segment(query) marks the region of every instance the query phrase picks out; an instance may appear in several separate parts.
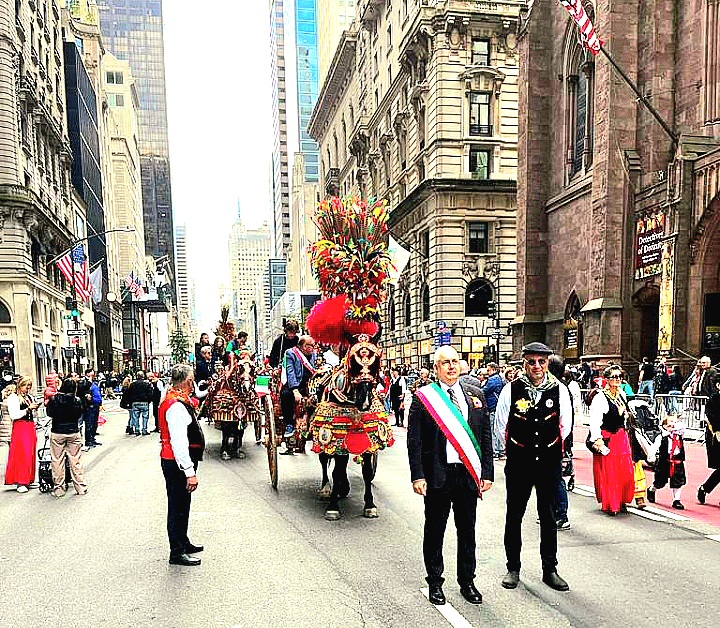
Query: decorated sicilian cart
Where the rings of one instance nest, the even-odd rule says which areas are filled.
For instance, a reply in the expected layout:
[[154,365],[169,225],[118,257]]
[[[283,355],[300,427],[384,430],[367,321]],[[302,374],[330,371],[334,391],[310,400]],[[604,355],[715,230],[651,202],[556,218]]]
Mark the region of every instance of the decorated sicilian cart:
[[388,248],[388,209],[385,201],[367,202],[355,196],[344,199],[332,198],[319,204],[315,218],[321,238],[311,246],[312,262],[323,297],[313,308],[306,321],[308,331],[316,341],[332,346],[342,360],[326,380],[310,423],[313,451],[319,454],[323,470],[323,491],[328,480],[327,470],[330,459],[334,462],[332,487],[325,519],[335,520],[340,518],[339,499],[348,495],[350,488],[346,468],[351,457],[361,464],[365,487],[363,516],[370,518],[378,517],[370,486],[377,467],[377,453],[394,443],[386,411],[377,391],[380,375],[381,352],[377,344],[380,333],[380,306],[386,295],[391,273],[395,269]]

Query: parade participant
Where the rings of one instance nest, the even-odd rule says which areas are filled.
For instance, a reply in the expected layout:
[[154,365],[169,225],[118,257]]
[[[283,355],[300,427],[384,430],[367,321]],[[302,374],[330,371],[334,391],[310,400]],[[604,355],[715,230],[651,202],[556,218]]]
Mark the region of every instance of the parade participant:
[[[561,473],[558,479],[558,485],[556,499],[554,503],[555,511],[555,519],[558,530],[570,530],[570,525],[568,515],[568,504],[567,486]],[[550,355],[548,362],[548,370],[558,381],[561,388],[565,388],[571,401],[571,405],[574,410],[573,399],[568,387],[564,381],[565,371],[565,364],[562,357],[555,355]],[[571,430],[563,443],[563,450],[569,439],[572,432],[572,425]],[[574,422],[574,411],[570,414]]]
[[[287,350],[285,354],[285,363],[283,369],[283,387],[280,398],[283,420],[286,427],[284,436],[287,438],[293,435],[295,430],[295,412],[296,404],[300,403],[304,397],[308,396],[307,386],[310,379],[316,370],[313,365],[315,342],[311,336],[301,336],[296,347]],[[287,447],[286,451],[280,453],[284,455],[292,455],[292,448]]]
[[224,366],[227,363],[225,358],[226,354],[225,350],[226,344],[225,339],[221,336],[217,336],[214,341],[212,347],[212,351],[211,358],[214,370],[216,364],[220,364]]
[[391,383],[389,392],[391,408],[395,416],[395,427],[402,427],[404,424],[404,413],[403,402],[405,393],[407,389],[407,383],[405,377],[401,376],[398,366],[393,366],[391,370]]
[[167,529],[170,547],[169,564],[192,566],[200,565],[201,560],[190,555],[203,551],[203,546],[197,546],[188,541],[188,527],[192,493],[198,488],[197,467],[202,458],[205,443],[202,430],[196,418],[196,400],[191,398],[194,388],[193,370],[189,365],[180,364],[172,368],[171,375],[171,384],[159,409],[159,421],[161,448],[161,466],[165,480],[168,503],[167,520]]
[[706,418],[705,441],[707,456],[707,467],[713,470],[709,477],[698,487],[697,494],[697,499],[700,504],[705,504],[707,495],[713,491],[720,482],[720,381],[714,381],[714,391],[710,396],[706,405]]
[[195,345],[195,363],[199,362],[201,358],[201,352],[202,348],[211,344],[208,333],[201,333],[199,340]]
[[131,415],[133,432],[136,436],[141,434],[140,429],[140,420],[142,416],[142,435],[148,435],[149,407],[154,395],[154,387],[147,379],[144,371],[139,371],[136,375],[136,380],[131,384],[129,394],[131,401]]
[[654,398],[655,391],[654,386],[656,371],[655,367],[648,357],[643,357],[640,367],[640,371],[638,383],[638,395],[642,395],[647,394],[651,399]]
[[229,363],[231,370],[240,361],[252,360],[252,352],[250,348],[247,344],[248,335],[247,332],[241,331],[237,333],[237,338],[232,340],[227,343],[225,350],[229,359]]
[[212,348],[207,345],[201,348],[199,352],[199,358],[196,362],[195,369],[195,380],[202,389],[203,382],[209,382],[213,374],[212,357]]
[[687,483],[685,465],[685,452],[683,436],[686,425],[679,420],[677,415],[671,414],[664,417],[661,424],[661,431],[653,445],[654,459],[655,464],[653,485],[647,491],[647,498],[650,503],[656,503],[656,490],[664,487],[669,483],[673,496],[672,508],[683,511],[685,508],[681,501],[681,489]]
[[61,497],[66,493],[65,459],[67,455],[73,485],[78,495],[85,495],[88,491],[84,475],[85,471],[81,458],[81,451],[83,442],[80,432],[79,420],[83,412],[82,402],[77,395],[77,383],[69,378],[62,382],[60,389],[49,401],[47,405],[47,415],[52,418],[50,446],[53,481],[53,487],[52,494],[56,497]]
[[508,572],[501,582],[504,588],[513,589],[518,586],[521,567],[521,526],[531,492],[535,488],[538,514],[540,521],[540,551],[544,583],[557,591],[569,591],[569,585],[557,574],[557,525],[553,506],[556,499],[559,479],[561,474],[562,444],[570,431],[572,422],[572,405],[567,388],[559,386],[557,379],[548,372],[549,357],[554,351],[542,343],[534,342],[523,347],[524,372],[502,389],[496,408],[496,420],[500,433],[505,435],[506,466],[506,516],[504,540]]
[[130,388],[132,381],[129,375],[123,379],[121,386],[120,408],[124,409],[128,411],[128,419],[126,427],[126,434],[130,435],[134,435],[132,411],[132,401],[130,392]]
[[433,360],[435,372],[439,381],[417,390],[410,409],[408,428],[408,453],[414,493],[424,496],[425,516],[423,543],[423,553],[429,588],[429,601],[436,605],[445,604],[446,600],[442,590],[444,565],[442,552],[444,535],[451,507],[454,512],[458,548],[457,577],[462,596],[471,604],[481,604],[482,596],[475,586],[476,548],[475,535],[477,498],[492,487],[494,476],[491,427],[486,407],[481,393],[460,382],[459,357],[456,350],[449,346],[437,348]]
[[100,407],[102,403],[102,395],[98,386],[95,380],[95,371],[90,368],[85,370],[85,377],[86,381],[82,387],[86,391],[84,397],[84,408],[83,421],[85,425],[85,451],[92,448],[103,444],[97,441],[96,436]]
[[21,377],[16,386],[16,392],[9,395],[6,400],[9,415],[13,423],[5,475],[5,485],[15,484],[18,493],[27,493],[29,488],[37,488],[35,481],[37,456],[36,458],[37,439],[35,427],[35,412],[40,404],[31,396],[32,382],[29,377]]
[[502,390],[503,386],[502,379],[498,371],[498,365],[491,361],[487,366],[487,373],[488,377],[482,389],[487,403],[491,423],[493,430],[493,448],[495,457],[499,459],[504,459],[505,455],[505,449],[504,436],[499,432],[495,421],[497,401]]
[[272,347],[269,359],[269,363],[272,368],[279,368],[286,351],[297,346],[299,338],[298,337],[299,325],[294,319],[288,319],[284,325],[284,333],[278,336],[275,340]]
[[603,372],[607,383],[595,396],[590,404],[589,431],[589,440],[592,444],[593,452],[593,472],[596,496],[603,510],[613,516],[624,509],[626,504],[632,503],[635,493],[635,474],[630,440],[626,428],[630,415],[625,397],[620,388],[623,375],[620,366],[610,366]]

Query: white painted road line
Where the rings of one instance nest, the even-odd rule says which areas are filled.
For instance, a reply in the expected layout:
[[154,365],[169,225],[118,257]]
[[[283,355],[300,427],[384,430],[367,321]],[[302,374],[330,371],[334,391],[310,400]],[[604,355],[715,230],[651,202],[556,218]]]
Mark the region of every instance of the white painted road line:
[[581,495],[587,497],[593,497],[595,496],[594,491],[585,490],[577,487],[575,487],[575,489],[571,492],[573,493]]
[[637,515],[650,520],[662,522],[668,522],[668,519],[666,517],[657,515],[651,512],[647,512],[646,510],[640,510],[634,507],[628,506],[627,509],[630,512]]
[[575,490],[579,489],[586,492],[591,492],[594,496],[595,490],[594,486],[590,486],[577,484],[575,486]]
[[658,508],[657,507],[647,506],[645,511],[660,515],[676,521],[689,521],[691,518]]
[[[434,606],[437,611],[455,628],[473,628],[473,626],[448,602],[444,605]],[[429,590],[427,587],[420,590],[423,595],[429,599]]]
[[720,535],[707,535],[707,538],[714,541],[720,542]]

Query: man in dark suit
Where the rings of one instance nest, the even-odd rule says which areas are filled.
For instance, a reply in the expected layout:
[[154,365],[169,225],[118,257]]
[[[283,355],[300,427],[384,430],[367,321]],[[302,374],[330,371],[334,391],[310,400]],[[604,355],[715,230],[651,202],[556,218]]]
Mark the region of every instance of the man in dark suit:
[[[452,347],[444,346],[436,351],[433,362],[438,381],[418,389],[410,406],[407,441],[413,491],[425,498],[425,518],[423,548],[430,602],[437,605],[445,604],[446,600],[442,590],[444,565],[442,551],[444,534],[451,507],[454,511],[458,542],[457,575],[461,593],[469,603],[480,604],[483,597],[474,585],[476,561],[475,525],[478,496],[491,488],[494,480],[494,473],[491,428],[485,403],[481,391],[470,389],[459,381],[460,363],[458,354]],[[466,463],[461,462],[460,451]]]

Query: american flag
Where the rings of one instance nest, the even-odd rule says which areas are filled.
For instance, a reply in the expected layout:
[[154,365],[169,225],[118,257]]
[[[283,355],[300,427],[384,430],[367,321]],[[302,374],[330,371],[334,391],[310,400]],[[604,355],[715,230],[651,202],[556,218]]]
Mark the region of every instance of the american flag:
[[585,10],[581,0],[560,0],[560,2],[566,9],[577,23],[584,37],[585,45],[593,55],[597,55],[601,49],[602,42],[599,38],[591,21]]
[[79,299],[83,301],[88,301],[91,295],[88,268],[88,261],[82,245],[77,245],[70,251],[55,263],[65,278],[72,284],[74,284],[75,291]]
[[129,292],[134,295],[137,300],[143,297],[145,293],[144,289],[138,282],[135,278],[132,271],[125,279],[125,283],[127,287]]

